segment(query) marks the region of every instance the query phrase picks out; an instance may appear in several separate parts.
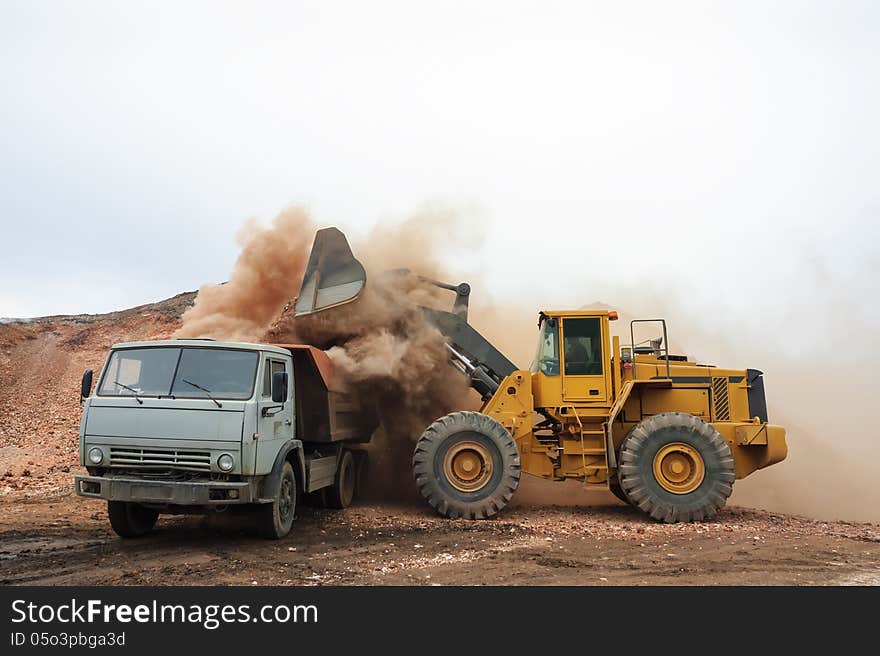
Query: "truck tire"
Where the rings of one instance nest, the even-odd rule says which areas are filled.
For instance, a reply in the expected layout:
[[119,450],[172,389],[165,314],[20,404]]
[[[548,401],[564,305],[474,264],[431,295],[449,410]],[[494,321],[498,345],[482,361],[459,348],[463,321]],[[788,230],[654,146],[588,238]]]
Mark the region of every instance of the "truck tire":
[[355,455],[356,479],[357,486],[355,495],[359,498],[366,494],[369,483],[370,467],[369,456],[366,450],[359,450],[352,455]]
[[357,470],[354,457],[350,450],[345,449],[341,455],[334,483],[326,489],[326,501],[328,506],[335,509],[343,509],[348,507],[354,499],[357,481]]
[[271,503],[257,505],[257,520],[259,533],[264,537],[270,539],[279,539],[285,536],[290,532],[295,515],[297,495],[297,488],[294,470],[289,461],[283,461],[278,488],[275,498]]
[[655,519],[667,523],[698,521],[711,518],[723,507],[731,493],[735,477],[734,462],[729,446],[715,428],[695,416],[685,413],[671,412],[652,416],[635,425],[621,446],[618,475],[623,494],[635,505]]
[[413,471],[419,492],[440,515],[451,518],[485,519],[493,516],[506,506],[517,489],[521,474],[520,456],[516,445],[510,434],[498,421],[484,414],[467,411],[448,414],[432,423],[419,439],[413,457]]
[[143,536],[151,532],[155,525],[159,515],[158,511],[153,510],[136,503],[120,501],[108,501],[108,516],[111,526],[116,534],[123,538],[134,538]]

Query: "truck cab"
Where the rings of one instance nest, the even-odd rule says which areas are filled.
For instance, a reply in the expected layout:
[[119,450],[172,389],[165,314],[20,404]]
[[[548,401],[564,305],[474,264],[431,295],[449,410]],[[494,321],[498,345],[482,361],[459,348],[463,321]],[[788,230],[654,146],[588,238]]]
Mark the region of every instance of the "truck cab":
[[298,494],[318,492],[332,505],[342,508],[352,502],[361,452],[350,447],[368,441],[377,421],[340,390],[327,354],[307,346],[239,343],[204,340],[167,340],[114,344],[92,395],[90,370],[83,376],[83,410],[79,438],[80,462],[90,475],[76,477],[76,491],[79,496],[106,499],[112,527],[125,538],[148,533],[160,513],[221,511],[230,505],[251,505],[260,516],[261,533],[280,538],[290,530]]

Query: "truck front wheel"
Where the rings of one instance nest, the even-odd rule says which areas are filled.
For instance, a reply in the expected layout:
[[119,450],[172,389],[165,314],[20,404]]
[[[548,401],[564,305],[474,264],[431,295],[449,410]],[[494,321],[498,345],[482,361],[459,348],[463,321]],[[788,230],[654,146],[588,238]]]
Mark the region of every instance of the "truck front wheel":
[[291,462],[285,461],[282,468],[277,492],[272,503],[262,504],[257,507],[258,530],[262,536],[271,539],[279,539],[287,535],[291,529],[295,514],[297,492],[296,487],[296,480]]
[[136,503],[119,501],[108,501],[108,516],[112,529],[122,538],[133,538],[142,536],[152,531],[158,518],[158,512]]

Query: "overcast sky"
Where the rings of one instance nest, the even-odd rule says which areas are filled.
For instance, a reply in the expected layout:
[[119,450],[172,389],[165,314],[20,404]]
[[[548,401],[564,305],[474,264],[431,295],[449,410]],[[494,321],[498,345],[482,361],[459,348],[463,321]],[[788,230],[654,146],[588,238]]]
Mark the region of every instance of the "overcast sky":
[[451,267],[480,273],[485,293],[503,299],[538,298],[546,305],[601,299],[625,288],[656,289],[698,309],[717,300],[782,322],[805,317],[815,301],[836,301],[878,326],[880,184],[880,3],[874,2],[355,2],[211,3],[53,2],[0,0],[0,240],[0,317],[106,311],[157,300],[227,276],[237,252],[235,234],[248,217],[268,222],[286,204],[306,204],[319,223],[363,232],[379,221],[398,221],[427,204],[455,208],[482,239],[478,246],[449,243]]

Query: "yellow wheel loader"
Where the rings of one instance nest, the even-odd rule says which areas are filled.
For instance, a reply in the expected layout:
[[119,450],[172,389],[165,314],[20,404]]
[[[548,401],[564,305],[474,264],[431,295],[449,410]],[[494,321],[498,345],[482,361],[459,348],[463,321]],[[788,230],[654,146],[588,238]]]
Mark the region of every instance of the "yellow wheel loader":
[[[669,353],[666,321],[662,319],[635,319],[629,326],[630,344],[621,347],[619,336],[611,337],[609,322],[616,320],[618,313],[604,309],[539,312],[537,350],[530,370],[519,369],[466,321],[470,288],[468,284],[452,285],[421,278],[457,294],[451,312],[420,308],[446,339],[451,364],[460,370],[484,401],[480,412],[453,412],[434,421],[418,439],[413,456],[413,472],[419,492],[436,511],[445,517],[477,519],[492,517],[511,500],[523,472],[549,480],[578,479],[588,488],[605,489],[662,522],[697,521],[714,517],[732,492],[734,481],[787,457],[784,428],[769,424],[761,370],[723,369]],[[366,274],[340,231],[330,227],[317,233],[294,312],[300,317],[356,300],[366,285]],[[635,341],[636,324],[654,324],[661,334],[647,345]]]

